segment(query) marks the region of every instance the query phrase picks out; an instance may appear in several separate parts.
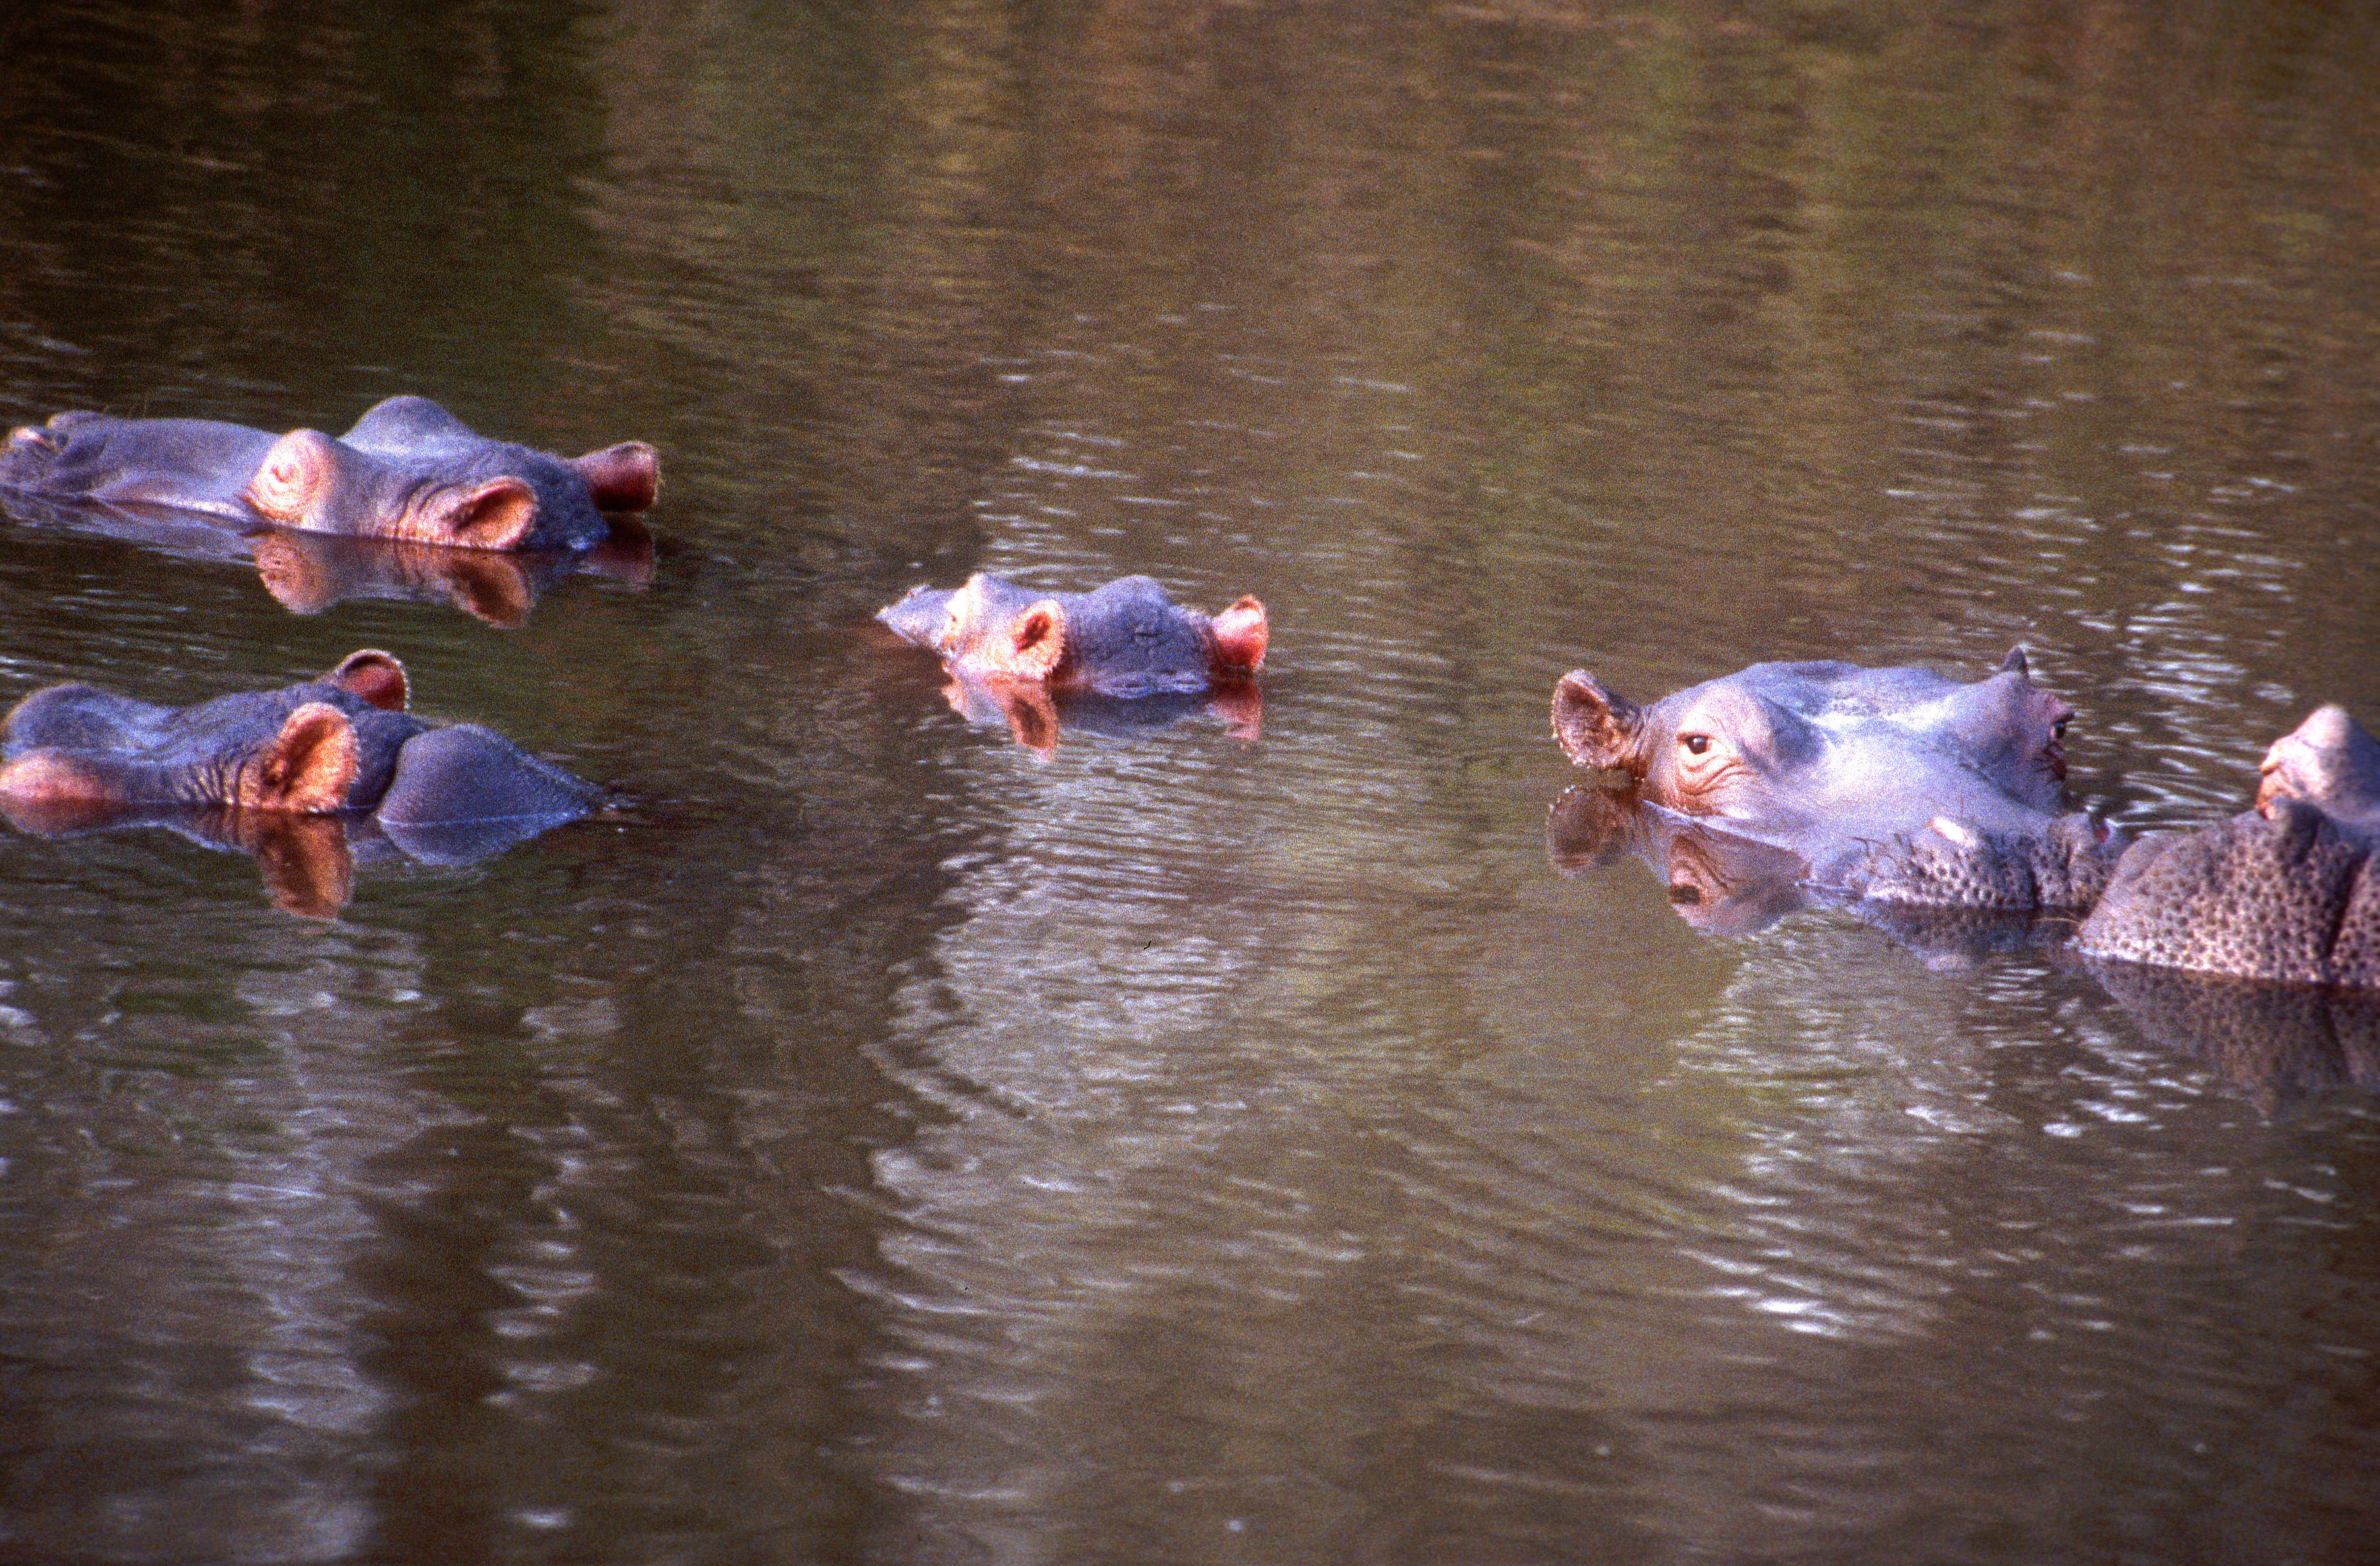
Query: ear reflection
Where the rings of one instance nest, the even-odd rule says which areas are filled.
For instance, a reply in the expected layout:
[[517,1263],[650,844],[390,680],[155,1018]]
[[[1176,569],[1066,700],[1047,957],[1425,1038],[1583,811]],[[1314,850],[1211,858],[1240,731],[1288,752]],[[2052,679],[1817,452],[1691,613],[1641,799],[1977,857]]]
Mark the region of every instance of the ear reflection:
[[305,816],[234,809],[223,812],[217,823],[224,845],[248,852],[256,861],[274,905],[291,913],[317,918],[332,918],[348,903],[353,892],[354,858],[348,844],[346,820],[335,816]]

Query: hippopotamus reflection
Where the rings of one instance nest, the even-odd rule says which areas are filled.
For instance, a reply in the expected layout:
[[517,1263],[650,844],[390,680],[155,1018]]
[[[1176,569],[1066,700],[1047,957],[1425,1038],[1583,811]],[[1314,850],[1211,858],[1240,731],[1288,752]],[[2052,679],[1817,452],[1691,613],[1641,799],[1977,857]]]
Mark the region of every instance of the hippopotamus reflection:
[[1258,600],[1247,595],[1212,617],[1174,604],[1154,579],[1135,575],[1081,594],[1043,594],[982,572],[953,591],[917,587],[875,617],[897,634],[939,654],[953,675],[987,686],[1033,684],[1050,691],[1081,691],[1124,698],[1243,686],[1263,663],[1269,637],[1266,612]]
[[2380,849],[2380,746],[2340,708],[2326,705],[2268,748],[2255,807],[2229,819],[2199,829],[2084,845],[2069,835],[1998,832],[1949,818],[1883,845],[1852,873],[1868,897],[1925,904],[2021,907],[2042,901],[2034,887],[2057,884],[2078,861],[2096,861],[2095,896],[2075,900],[2090,909],[2074,940],[2085,956],[2272,981],[2380,989],[2380,875],[2374,874],[2374,849]]
[[2073,710],[2033,683],[2021,649],[1986,679],[1965,685],[1916,667],[1870,669],[1841,662],[1761,663],[1640,707],[1609,690],[1583,669],[1562,676],[1553,697],[1554,736],[1575,764],[1627,776],[1639,798],[1798,855],[1816,880],[1832,885],[1879,844],[1948,816],[2012,838],[2092,829],[2069,819],[2062,739]]
[[18,428],[0,449],[0,486],[61,501],[151,504],[206,514],[245,528],[261,525],[494,551],[578,551],[601,542],[610,532],[602,512],[639,512],[650,506],[658,489],[658,456],[650,445],[631,441],[568,459],[477,434],[434,402],[400,395],[373,406],[340,438],[305,428],[278,437],[240,425],[198,419],[127,419],[87,411],[58,413],[44,425]]
[[307,815],[233,807],[78,807],[67,808],[0,797],[0,815],[22,832],[53,839],[158,827],[208,849],[243,853],[254,859],[273,904],[287,912],[320,918],[334,917],[350,900],[359,865],[408,865],[450,868],[476,863],[538,834],[566,818],[536,816],[445,823],[384,823],[366,814]]
[[630,518],[613,518],[611,536],[586,551],[569,554],[518,554],[422,545],[401,540],[264,531],[248,537],[261,581],[278,601],[296,614],[314,614],[344,601],[366,598],[446,603],[502,629],[522,626],[543,592],[566,575],[587,573],[642,588],[652,578],[655,556],[652,536]]
[[1849,912],[1935,965],[1970,962],[1982,953],[2040,947],[2070,936],[2073,920],[2031,910],[1912,907],[1861,900],[1815,878],[1810,864],[1797,854],[1644,800],[1634,792],[1587,783],[1567,788],[1548,812],[1548,844],[1550,861],[1566,876],[1633,856],[1667,886],[1669,902],[1680,919],[1711,936],[1729,939],[1753,934],[1798,911],[1825,910]]
[[2085,956],[2082,965],[2123,1009],[2146,1038],[2190,1057],[2269,1110],[2285,1101],[2337,1089],[2380,1089],[2380,990],[2282,983]]
[[388,653],[368,649],[352,654],[322,677],[275,690],[240,693],[179,709],[156,706],[75,683],[44,688],[25,698],[9,715],[0,753],[0,811],[21,829],[51,835],[158,820],[265,857],[269,849],[307,867],[298,880],[314,886],[344,885],[344,876],[322,868],[330,833],[286,823],[314,817],[370,829],[417,859],[445,864],[471,858],[591,811],[601,800],[594,787],[476,724],[432,727],[407,713],[407,684],[402,665]]
[[1109,696],[1095,691],[1052,690],[1038,682],[992,679],[951,674],[941,693],[952,709],[972,723],[1005,723],[1014,742],[1045,759],[1054,753],[1063,730],[1121,736],[1166,726],[1202,712],[1217,719],[1234,738],[1252,741],[1259,737],[1263,712],[1263,691],[1253,683],[1202,692],[1163,692],[1135,698]]
[[238,533],[175,508],[131,503],[68,505],[0,489],[0,509],[21,521],[132,542],[177,559],[251,564],[264,588],[291,613],[312,615],[350,599],[385,599],[449,604],[502,629],[521,626],[545,591],[567,575],[589,574],[642,588],[653,577],[656,552],[652,535],[632,517],[613,516],[608,539],[577,553],[508,553],[385,540],[257,528]]
[[1809,868],[1800,856],[1778,846],[1713,830],[1707,823],[1643,800],[1632,794],[1585,782],[1566,789],[1549,808],[1547,826],[1548,856],[1560,872],[1572,876],[1628,857],[1635,858],[1667,887],[1669,902],[1682,920],[1716,937],[1749,935],[1812,904],[1806,891]]

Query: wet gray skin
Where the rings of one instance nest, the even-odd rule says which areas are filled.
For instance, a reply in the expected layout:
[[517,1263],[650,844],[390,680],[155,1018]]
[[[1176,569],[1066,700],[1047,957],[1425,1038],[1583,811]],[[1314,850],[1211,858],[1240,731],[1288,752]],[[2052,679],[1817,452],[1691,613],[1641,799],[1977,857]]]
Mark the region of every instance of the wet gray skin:
[[1942,820],[1896,841],[1852,868],[1849,878],[1869,898],[1900,903],[2028,910],[2057,906],[2089,912],[2075,936],[2075,948],[2088,957],[2249,978],[2369,988],[2380,986],[2380,878],[2374,874],[2374,854],[2380,849],[2380,747],[2339,707],[2324,707],[2267,750],[2256,807],[2199,830],[2094,844],[2080,832],[2004,834]]
[[117,813],[158,807],[225,806],[296,814],[372,811],[384,827],[427,827],[522,819],[567,819],[596,806],[599,791],[477,724],[433,728],[403,711],[408,692],[401,665],[386,653],[366,650],[352,655],[322,678],[269,691],[238,693],[182,708],[164,708],[78,684],[48,687],[27,698],[9,716],[0,759],[0,809],[35,830],[86,826]]
[[188,419],[125,419],[79,410],[12,431],[0,456],[0,485],[50,499],[168,505],[213,516],[244,528],[266,524],[316,532],[361,535],[492,550],[577,551],[610,536],[602,511],[639,511],[652,504],[658,485],[658,459],[650,447],[632,441],[570,460],[477,434],[434,402],[403,395],[375,405],[341,439],[306,429],[277,437],[237,424]]
[[2033,683],[2021,649],[1985,679],[1963,684],[1916,667],[1869,669],[1843,662],[1762,663],[1639,707],[1578,670],[1558,683],[1551,713],[1555,737],[1575,764],[1628,775],[1640,797],[1801,855],[1818,881],[1834,884],[1884,844],[1923,830],[1938,818],[1969,822],[1976,831],[2022,841],[2058,832],[2067,816],[2062,736],[2072,709]]
[[1081,688],[1120,698],[1163,692],[1195,692],[1246,680],[1260,667],[1268,637],[1264,609],[1253,597],[1245,597],[1215,617],[1175,604],[1157,582],[1144,575],[1121,578],[1087,593],[1041,593],[986,573],[978,573],[957,590],[940,590],[919,586],[875,617],[895,633],[941,655],[953,674],[967,677],[1034,680],[1054,688]]
[[2269,747],[2255,808],[2196,832],[2147,836],[2127,850],[2097,906],[2077,934],[2077,948],[2086,955],[2214,974],[2366,988],[2380,986],[2380,880],[2373,863],[2380,844],[2380,747],[2340,708],[2326,705]]

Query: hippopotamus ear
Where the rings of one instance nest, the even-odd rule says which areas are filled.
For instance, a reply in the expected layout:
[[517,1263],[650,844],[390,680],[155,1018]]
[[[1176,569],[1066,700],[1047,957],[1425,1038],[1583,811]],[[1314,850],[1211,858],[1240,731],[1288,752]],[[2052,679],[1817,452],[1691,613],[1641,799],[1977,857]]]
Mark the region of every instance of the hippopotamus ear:
[[611,512],[640,512],[650,508],[658,496],[659,465],[657,450],[644,442],[629,441],[569,459],[567,463],[586,480],[597,509]]
[[507,476],[491,480],[461,496],[443,518],[450,542],[459,546],[496,551],[521,549],[532,532],[537,519],[538,497],[532,486],[522,479]]
[[402,662],[394,656],[379,649],[361,649],[347,656],[323,677],[324,681],[357,696],[383,711],[404,711],[409,699],[408,683]]
[[1641,771],[1638,754],[1644,710],[1625,698],[1608,690],[1586,670],[1573,670],[1559,681],[1552,701],[1552,734],[1575,765],[1598,769]]
[[1252,595],[1245,595],[1212,619],[1211,628],[1214,638],[1213,673],[1223,675],[1243,675],[1255,673],[1263,663],[1269,642],[1268,616],[1263,604]]
[[243,491],[243,498],[267,519],[286,526],[302,528],[335,483],[341,455],[336,442],[319,431],[302,429],[287,432],[273,443]]
[[1066,619],[1064,608],[1054,599],[1043,599],[1033,603],[1013,622],[1008,633],[1009,645],[1001,660],[1006,672],[1025,678],[1048,679],[1062,662],[1065,652]]
[[2029,663],[2026,651],[2022,644],[2011,648],[1998,672],[2016,674],[2022,677],[2029,678]]
[[330,813],[344,808],[358,769],[358,753],[353,727],[346,714],[326,702],[307,702],[292,711],[249,776],[235,805],[307,814]]

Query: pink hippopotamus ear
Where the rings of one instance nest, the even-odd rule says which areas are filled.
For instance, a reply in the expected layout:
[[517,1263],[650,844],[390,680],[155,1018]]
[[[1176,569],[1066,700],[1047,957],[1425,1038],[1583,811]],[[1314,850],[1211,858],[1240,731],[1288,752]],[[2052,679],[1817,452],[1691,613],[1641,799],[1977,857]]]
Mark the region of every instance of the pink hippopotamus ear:
[[998,661],[1001,671],[1019,677],[1047,681],[1052,676],[1064,658],[1066,638],[1066,614],[1062,605],[1053,599],[1044,599],[1032,603],[1009,627],[1006,646]]
[[353,727],[346,715],[326,702],[307,702],[292,711],[255,765],[243,771],[237,798],[227,802],[248,807],[303,814],[322,814],[343,810],[358,771],[358,752]]
[[459,495],[430,519],[430,531],[409,535],[430,541],[492,551],[511,551],[525,547],[537,523],[539,502],[534,487],[521,478],[503,477],[489,480]]
[[1560,678],[1553,697],[1551,717],[1553,735],[1576,766],[1642,773],[1644,765],[1640,746],[1644,710],[1625,698],[1602,686],[1590,671],[1573,670]]
[[408,681],[402,662],[392,654],[369,648],[350,654],[323,676],[323,681],[347,691],[382,710],[404,712],[409,702]]
[[585,479],[597,509],[609,512],[639,512],[649,509],[657,498],[659,483],[659,460],[656,449],[641,441],[628,441],[570,459],[567,464]]
[[1214,616],[1209,625],[1215,641],[1211,674],[1223,678],[1245,677],[1261,668],[1269,645],[1269,622],[1264,605],[1254,595],[1244,595],[1225,610]]

